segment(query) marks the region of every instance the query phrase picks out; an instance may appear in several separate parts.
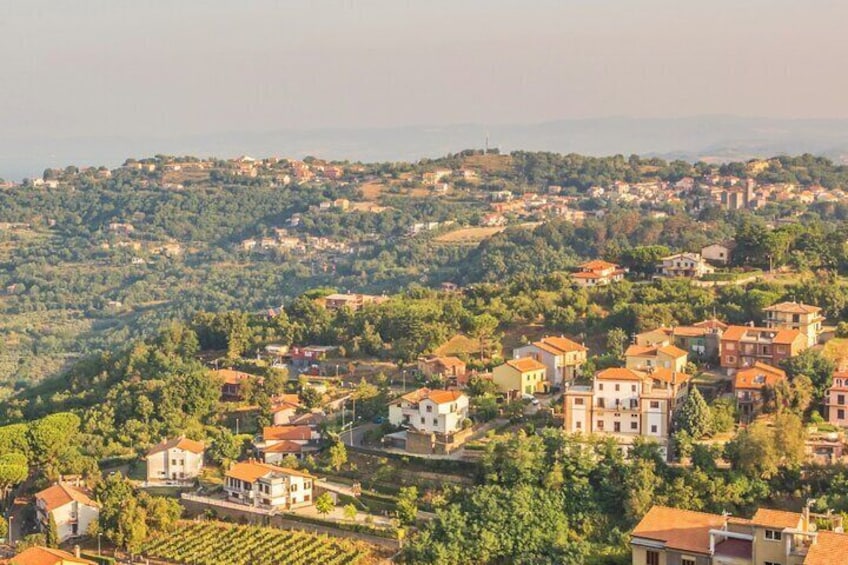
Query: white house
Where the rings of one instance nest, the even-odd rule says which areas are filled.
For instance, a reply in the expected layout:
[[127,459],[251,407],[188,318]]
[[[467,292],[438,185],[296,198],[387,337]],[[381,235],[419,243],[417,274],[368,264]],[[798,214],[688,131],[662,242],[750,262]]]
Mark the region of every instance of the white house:
[[99,506],[83,490],[70,484],[60,482],[39,492],[35,495],[37,520],[41,530],[46,531],[49,526],[49,518],[51,514],[57,527],[58,541],[62,543],[70,539],[86,534],[90,524],[97,521],[99,514]]
[[203,466],[204,450],[204,444],[184,437],[180,437],[164,441],[151,448],[146,454],[147,472],[147,482],[186,481],[192,481],[199,476]]
[[716,243],[706,246],[701,249],[701,256],[706,260],[716,264],[725,265],[729,263],[731,259],[732,253],[735,247],[735,243],[732,241],[728,241],[728,242]]
[[662,258],[662,263],[658,264],[656,268],[659,273],[665,277],[675,277],[698,278],[710,273],[714,273],[714,268],[706,262],[700,253],[679,253]]
[[306,425],[284,425],[282,426],[267,426],[263,428],[262,437],[254,442],[254,447],[261,455],[265,463],[276,464],[281,462],[284,457],[290,454],[300,458],[309,453],[317,451],[320,438],[320,433],[313,427]]
[[513,349],[513,359],[529,357],[545,365],[547,379],[553,386],[560,386],[565,382],[569,382],[579,375],[580,369],[587,361],[587,348],[582,345],[567,338],[554,336],[544,338],[538,341]]
[[224,490],[230,500],[252,506],[289,509],[311,505],[313,501],[313,490],[314,476],[299,471],[254,461],[235,463],[225,474]]
[[462,429],[463,422],[468,418],[469,399],[463,392],[452,390],[433,390],[422,388],[405,395],[394,401],[389,406],[389,422],[396,426],[407,426],[417,431],[447,435],[452,434]]

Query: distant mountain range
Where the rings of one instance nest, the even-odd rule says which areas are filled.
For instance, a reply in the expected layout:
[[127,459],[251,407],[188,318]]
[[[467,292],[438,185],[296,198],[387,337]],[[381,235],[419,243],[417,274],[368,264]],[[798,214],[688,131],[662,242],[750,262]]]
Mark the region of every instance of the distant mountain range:
[[426,157],[436,157],[469,148],[483,148],[488,137],[489,145],[505,152],[518,149],[594,155],[628,154],[653,155],[671,159],[725,161],[789,154],[812,153],[848,163],[848,119],[796,119],[745,118],[729,116],[699,116],[669,119],[612,117],[608,118],[563,120],[527,125],[497,125],[467,124],[435,127],[413,126],[387,128],[288,130],[261,132],[224,132],[216,134],[153,138],[148,137],[16,138],[0,133],[0,177],[14,180],[40,174],[47,167],[95,165],[118,166],[127,158],[162,154],[229,157],[241,155],[295,157],[310,155],[324,158],[357,161],[414,161]]

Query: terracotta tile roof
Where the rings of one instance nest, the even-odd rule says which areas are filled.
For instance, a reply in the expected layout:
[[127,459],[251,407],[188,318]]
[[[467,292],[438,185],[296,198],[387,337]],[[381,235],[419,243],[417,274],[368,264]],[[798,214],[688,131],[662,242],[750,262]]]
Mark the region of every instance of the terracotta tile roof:
[[710,330],[706,327],[688,326],[679,326],[672,329],[675,336],[688,337],[699,337],[704,335]]
[[692,325],[699,328],[720,329],[724,330],[728,328],[728,324],[716,319],[711,319],[696,323]]
[[610,368],[597,372],[594,378],[601,380],[625,380],[642,381],[645,377],[644,373],[638,372],[625,368]]
[[643,518],[632,532],[632,536],[663,542],[667,548],[687,552],[692,552],[704,554],[709,553],[709,530],[723,527],[725,519],[723,516],[660,506],[653,506]]
[[8,562],[12,565],[59,565],[63,563],[78,565],[96,565],[95,562],[86,559],[78,558],[67,552],[55,549],[38,546],[34,546],[25,550],[13,558]]
[[791,329],[775,329],[745,326],[730,326],[724,332],[722,336],[722,340],[731,341],[740,341],[749,334],[753,337],[759,334],[773,335],[771,342],[778,344],[790,344],[800,337],[805,336],[799,330]]
[[577,273],[573,273],[570,275],[574,278],[585,279],[595,279],[602,278],[602,275],[592,272],[578,272]]
[[745,335],[749,327],[745,326],[740,326],[732,325],[727,327],[722,336],[722,340],[734,341],[738,341],[742,339]]
[[774,343],[783,344],[790,344],[794,342],[798,337],[802,337],[805,335],[796,329],[780,329],[773,340]]
[[802,518],[801,513],[790,512],[778,510],[759,508],[751,520],[754,525],[778,528],[797,528]]
[[443,404],[453,402],[463,396],[462,391],[452,390],[432,390],[427,398],[437,404]]
[[265,447],[262,451],[266,453],[300,453],[303,449],[302,445],[292,441],[287,440],[283,440],[272,445]]
[[532,342],[532,345],[544,351],[553,355],[561,355],[562,351],[554,347],[547,344],[543,341]]
[[[737,371],[734,377],[734,390],[740,389],[759,390],[765,386],[774,387],[777,382],[786,379],[786,374],[783,370],[761,362],[756,362],[754,366]],[[760,381],[759,377],[762,377],[761,382]]]
[[829,531],[820,531],[816,537],[816,541],[810,548],[803,562],[806,565],[832,565],[838,563],[844,563],[848,554],[848,535]]
[[649,374],[652,379],[664,382],[669,384],[686,382],[692,379],[691,375],[684,372],[677,371],[667,368],[658,368]]
[[69,484],[63,483],[58,483],[39,492],[35,496],[37,500],[42,500],[45,508],[49,513],[73,501],[92,507],[97,507],[97,503],[92,500],[87,494],[80,489]]
[[530,357],[523,357],[525,358],[514,359],[506,361],[505,364],[517,370],[522,373],[530,372],[533,371],[546,370],[546,366],[540,362]]
[[559,350],[564,353],[571,352],[587,351],[586,347],[574,341],[564,337],[546,337],[541,340],[542,342]]
[[402,399],[412,403],[418,403],[425,399],[429,399],[437,404],[441,404],[454,401],[464,395],[461,391],[451,390],[432,390],[425,387],[416,390],[404,395],[399,399],[394,401],[395,403]]
[[577,266],[582,269],[597,271],[600,270],[612,269],[616,269],[619,267],[617,265],[606,261],[595,259]]
[[687,355],[686,351],[673,345],[669,345],[658,348],[658,352],[670,356],[674,358],[679,358]]
[[254,483],[260,478],[273,473],[306,477],[311,477],[311,475],[295,470],[253,461],[235,463],[226,473],[226,476],[250,483]]
[[306,441],[310,440],[312,436],[312,429],[308,426],[267,426],[263,428],[263,438],[265,441],[272,440],[288,440],[293,441],[297,440]]
[[625,357],[638,356],[655,356],[657,349],[655,346],[642,346],[633,344],[629,346],[624,353]]
[[300,407],[299,395],[295,394],[282,394],[271,398],[271,405],[272,403],[271,413],[275,413],[287,410],[295,410]]
[[147,452],[147,457],[173,448],[181,449],[196,454],[203,454],[205,447],[203,443],[185,438],[181,436],[170,440],[166,440],[154,446]]
[[814,314],[820,312],[821,308],[815,306],[799,303],[786,301],[781,303],[776,304],[763,309],[766,312],[775,312],[797,314]]

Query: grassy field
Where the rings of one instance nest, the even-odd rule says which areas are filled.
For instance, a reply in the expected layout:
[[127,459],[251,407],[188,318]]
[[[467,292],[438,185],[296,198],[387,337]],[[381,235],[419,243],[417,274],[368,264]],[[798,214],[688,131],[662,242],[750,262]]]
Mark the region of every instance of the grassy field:
[[476,245],[494,235],[506,229],[505,227],[469,227],[467,228],[462,228],[445,233],[435,238],[434,241],[441,244],[454,245]]

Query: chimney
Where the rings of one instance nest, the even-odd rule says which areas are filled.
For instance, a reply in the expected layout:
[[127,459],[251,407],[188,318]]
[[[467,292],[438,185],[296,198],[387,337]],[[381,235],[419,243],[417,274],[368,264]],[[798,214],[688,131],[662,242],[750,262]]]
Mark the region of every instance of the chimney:
[[78,559],[82,558],[81,557],[81,553],[80,546],[78,545],[74,545],[74,556]]

